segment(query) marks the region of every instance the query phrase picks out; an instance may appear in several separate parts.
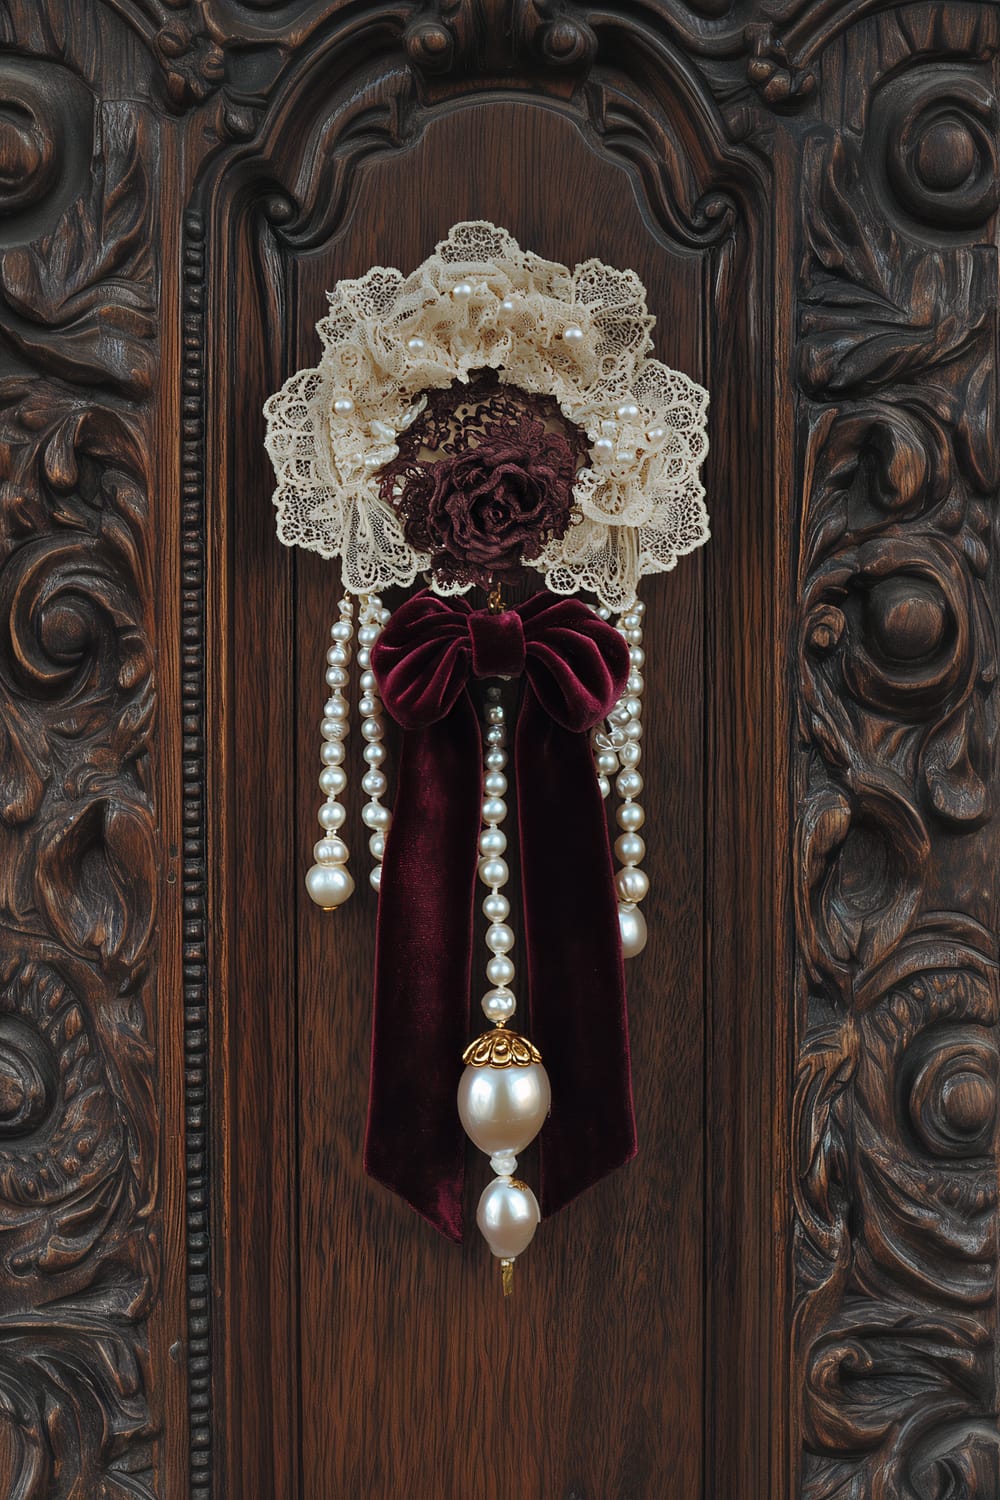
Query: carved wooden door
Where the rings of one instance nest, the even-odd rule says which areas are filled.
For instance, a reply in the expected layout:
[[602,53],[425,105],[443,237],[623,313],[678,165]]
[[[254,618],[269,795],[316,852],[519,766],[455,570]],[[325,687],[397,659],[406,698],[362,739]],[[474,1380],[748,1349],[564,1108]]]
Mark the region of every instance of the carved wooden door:
[[[998,1500],[997,1448],[995,368],[998,9],[992,5],[833,0],[644,0],[601,8],[549,0],[75,0],[6,0],[0,7],[0,296],[0,894],[0,1492],[22,1500],[156,1497],[160,1500],[514,1500]],[[412,268],[456,220],[490,218],[546,257],[634,266],[658,318],[657,354],[711,390],[710,545],[648,588],[651,943],[629,973],[640,1157],[543,1227],[512,1306],[501,1303],[482,1247],[451,1248],[361,1172],[374,894],[366,888],[332,920],[305,901],[301,881],[313,835],[319,674],[336,573],[276,545],[260,405],[291,371],[313,361],[325,289],[377,262]]]

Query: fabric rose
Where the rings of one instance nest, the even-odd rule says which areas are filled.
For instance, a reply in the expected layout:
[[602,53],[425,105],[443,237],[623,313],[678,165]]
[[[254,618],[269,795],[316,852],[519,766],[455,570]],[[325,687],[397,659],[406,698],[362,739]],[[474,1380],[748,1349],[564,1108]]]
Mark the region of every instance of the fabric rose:
[[574,428],[569,437],[546,426],[548,411],[536,416],[526,394],[490,385],[459,397],[468,409],[463,416],[454,416],[455,395],[449,437],[443,437],[440,401],[429,418],[433,430],[409,435],[411,448],[418,443],[449,449],[433,460],[417,461],[405,454],[384,477],[384,491],[402,519],[405,538],[414,549],[431,555],[431,569],[441,583],[480,584],[513,573],[523,561],[537,558],[546,542],[563,537],[573,517],[573,488],[581,450]]

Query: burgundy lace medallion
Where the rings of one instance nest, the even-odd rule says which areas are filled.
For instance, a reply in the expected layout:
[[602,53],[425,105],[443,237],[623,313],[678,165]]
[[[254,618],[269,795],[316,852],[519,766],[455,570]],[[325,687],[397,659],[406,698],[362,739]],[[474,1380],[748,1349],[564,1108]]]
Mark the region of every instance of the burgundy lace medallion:
[[467,383],[427,392],[427,406],[412,427],[398,438],[399,455],[380,472],[380,494],[400,516],[406,541],[418,551],[430,554],[432,572],[441,583],[482,583],[514,573],[523,561],[536,559],[547,542],[564,536],[573,518],[573,483],[588,451],[586,434],[563,416],[555,399],[501,384],[493,371],[484,371]]

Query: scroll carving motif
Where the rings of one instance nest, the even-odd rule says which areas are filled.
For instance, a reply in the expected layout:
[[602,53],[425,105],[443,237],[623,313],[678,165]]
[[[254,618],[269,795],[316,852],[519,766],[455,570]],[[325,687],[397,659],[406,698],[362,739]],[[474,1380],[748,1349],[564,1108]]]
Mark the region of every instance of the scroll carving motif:
[[145,117],[137,104],[96,101],[78,76],[56,61],[0,60],[0,123],[24,170],[0,186],[11,197],[0,282],[0,344],[5,356],[0,388],[0,1231],[0,1379],[4,1422],[13,1430],[11,1492],[35,1500],[59,1493],[137,1497],[154,1495],[144,1325],[158,1290],[157,1109],[149,1014],[158,874],[151,769],[154,692],[148,507],[150,422],[145,403],[154,380],[157,282]]
[[994,814],[996,644],[990,604],[990,507],[998,483],[993,433],[996,253],[974,237],[994,209],[992,98],[970,70],[911,68],[876,94],[869,124],[875,143],[824,127],[809,132],[803,162],[805,260],[798,318],[805,496],[799,559],[798,681],[800,799],[795,884],[801,965],[793,1145],[796,1158],[795,1347],[801,1371],[802,1496],[991,1497],[998,1493],[996,1399],[998,985],[987,889],[993,873],[981,834]]

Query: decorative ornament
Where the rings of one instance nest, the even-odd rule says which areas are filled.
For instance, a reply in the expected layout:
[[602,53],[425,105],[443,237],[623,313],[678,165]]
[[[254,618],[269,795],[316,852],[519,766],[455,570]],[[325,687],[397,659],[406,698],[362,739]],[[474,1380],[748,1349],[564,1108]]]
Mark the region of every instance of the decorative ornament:
[[[337,286],[318,330],[325,348],[319,366],[296,374],[265,405],[280,540],[340,559],[344,594],[327,653],[320,778],[322,831],[305,884],[316,905],[335,910],[354,892],[343,832],[351,657],[357,643],[363,810],[379,907],[366,1168],[454,1241],[462,1240],[463,1139],[458,1124],[490,1160],[495,1176],[478,1201],[477,1223],[503,1270],[504,1292],[540,1221],[636,1153],[622,958],[639,955],[646,943],[641,747],[644,675],[642,575],[668,570],[710,535],[699,471],[706,449],[707,392],[649,356],[652,320],[637,276],[590,260],[572,270],[523,251],[505,230],[476,221],[457,225],[412,275],[381,267]],[[479,884],[487,955],[483,1011],[493,1029],[469,1041],[475,889]],[[390,812],[383,707],[402,732],[393,808]],[[531,1039],[515,1030],[515,942],[522,948]],[[539,1137],[539,1198],[516,1176],[517,1154]],[[511,924],[509,841],[517,838],[524,935]],[[543,574],[546,589],[515,605],[503,602],[530,569]],[[423,573],[427,585],[390,613],[380,592],[413,583]],[[618,791],[615,874],[602,800]],[[461,597],[477,586],[489,592],[484,608]]]

